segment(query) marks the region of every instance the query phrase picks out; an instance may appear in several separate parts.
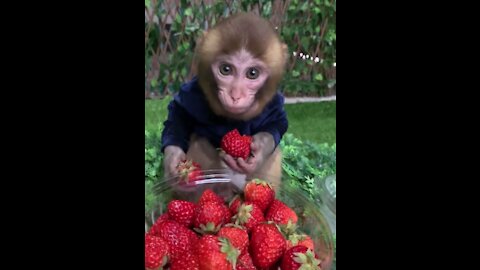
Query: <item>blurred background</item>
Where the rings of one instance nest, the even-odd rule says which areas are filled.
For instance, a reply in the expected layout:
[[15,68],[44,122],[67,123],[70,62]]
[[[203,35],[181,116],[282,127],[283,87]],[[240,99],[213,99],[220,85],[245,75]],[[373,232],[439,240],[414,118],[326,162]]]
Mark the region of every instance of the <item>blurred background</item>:
[[288,45],[290,56],[287,72],[280,89],[286,96],[334,96],[336,92],[336,0],[286,1],[279,0],[269,1],[217,1],[145,0],[145,98],[160,98],[177,91],[182,82],[191,78],[193,74],[192,63],[193,50],[199,35],[220,19],[238,11],[252,11],[268,19],[277,29],[284,42]]

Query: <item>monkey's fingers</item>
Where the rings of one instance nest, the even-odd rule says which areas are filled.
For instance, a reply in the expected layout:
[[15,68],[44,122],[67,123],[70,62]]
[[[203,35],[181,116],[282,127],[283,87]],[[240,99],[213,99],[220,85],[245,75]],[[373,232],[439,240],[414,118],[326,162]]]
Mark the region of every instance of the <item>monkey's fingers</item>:
[[233,158],[233,157],[227,154],[228,155],[225,155],[223,159],[226,164],[232,169],[235,171],[239,172],[243,172],[242,171],[238,166],[237,163]]
[[243,170],[244,173],[252,173],[254,170],[256,166],[256,162],[255,158],[251,158],[248,160],[248,164],[243,158],[239,158],[237,161],[239,168]]
[[227,155],[225,151],[221,150],[218,150],[218,154],[221,159],[224,159],[226,155]]
[[172,166],[168,166],[166,173],[166,178],[170,178],[175,176],[177,173],[176,168]]
[[256,157],[260,155],[261,153],[261,145],[258,143],[252,143],[251,148],[251,155],[254,157]]
[[252,142],[251,145],[251,151],[255,153],[260,150],[260,145],[258,143],[254,142]]

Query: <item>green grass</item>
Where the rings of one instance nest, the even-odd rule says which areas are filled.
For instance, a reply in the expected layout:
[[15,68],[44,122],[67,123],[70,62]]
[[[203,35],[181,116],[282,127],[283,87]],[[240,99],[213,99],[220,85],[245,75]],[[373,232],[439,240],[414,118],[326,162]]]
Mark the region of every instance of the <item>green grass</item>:
[[[291,133],[300,139],[320,143],[336,143],[336,101],[327,101],[329,102],[312,103],[290,104],[285,105],[289,122],[289,128],[287,132]],[[145,129],[154,132],[159,131],[162,126],[167,114],[167,106],[171,98],[160,100],[145,100]]]
[[152,132],[156,132],[160,130],[166,118],[167,114],[167,107],[172,97],[168,97],[160,100],[145,100],[145,129]]
[[324,101],[326,102],[311,103],[289,104],[285,105],[289,122],[289,128],[287,132],[292,133],[296,137],[303,140],[307,140],[319,143],[330,143],[328,144],[336,143],[336,101]]

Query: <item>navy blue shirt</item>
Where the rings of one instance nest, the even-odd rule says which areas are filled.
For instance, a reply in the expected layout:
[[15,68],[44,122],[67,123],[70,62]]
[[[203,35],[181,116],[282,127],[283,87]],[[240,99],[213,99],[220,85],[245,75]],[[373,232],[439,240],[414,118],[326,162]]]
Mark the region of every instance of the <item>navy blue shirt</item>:
[[286,113],[284,110],[284,97],[278,92],[269,103],[265,107],[262,113],[256,117],[247,121],[235,120],[229,119],[215,115],[210,108],[206,99],[198,83],[196,76],[193,80],[182,85],[180,91],[175,95],[173,100],[168,104],[168,116],[164,124],[164,129],[162,135],[162,152],[168,145],[175,145],[180,147],[186,153],[188,149],[191,134],[194,133],[199,136],[207,138],[215,148],[219,148],[221,139],[228,131],[237,128],[241,135],[254,135],[259,132],[268,132],[272,134],[275,142],[275,146],[278,146],[279,142],[288,128],[288,122]]

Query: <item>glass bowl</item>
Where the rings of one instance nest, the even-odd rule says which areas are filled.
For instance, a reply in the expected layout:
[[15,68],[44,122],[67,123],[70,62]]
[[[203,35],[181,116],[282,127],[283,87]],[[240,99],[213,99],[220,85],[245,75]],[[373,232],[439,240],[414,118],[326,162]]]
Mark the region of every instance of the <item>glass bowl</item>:
[[328,175],[321,183],[319,203],[320,203],[322,212],[326,218],[330,226],[331,231],[335,236],[336,232],[336,174],[332,175]]
[[[242,175],[235,174],[228,170],[203,170],[201,179],[188,186],[180,184],[179,177],[175,176],[167,179],[163,179],[157,183],[149,193],[150,201],[153,195],[153,205],[146,206],[145,221],[145,230],[148,231],[155,221],[166,211],[166,207],[169,201],[173,199],[178,199],[190,201],[196,203],[205,189],[211,189],[216,193],[223,197],[227,204],[237,194],[243,193],[244,181],[252,180]],[[314,242],[315,252],[321,261],[321,265],[322,270],[331,270],[334,255],[332,231],[330,229],[328,221],[320,206],[311,200],[300,190],[293,190],[289,186],[281,184],[277,186],[272,184],[276,192],[276,198],[282,201],[295,211],[298,217],[297,225],[300,231],[310,236]],[[268,175],[257,175],[258,178],[269,181]]]

